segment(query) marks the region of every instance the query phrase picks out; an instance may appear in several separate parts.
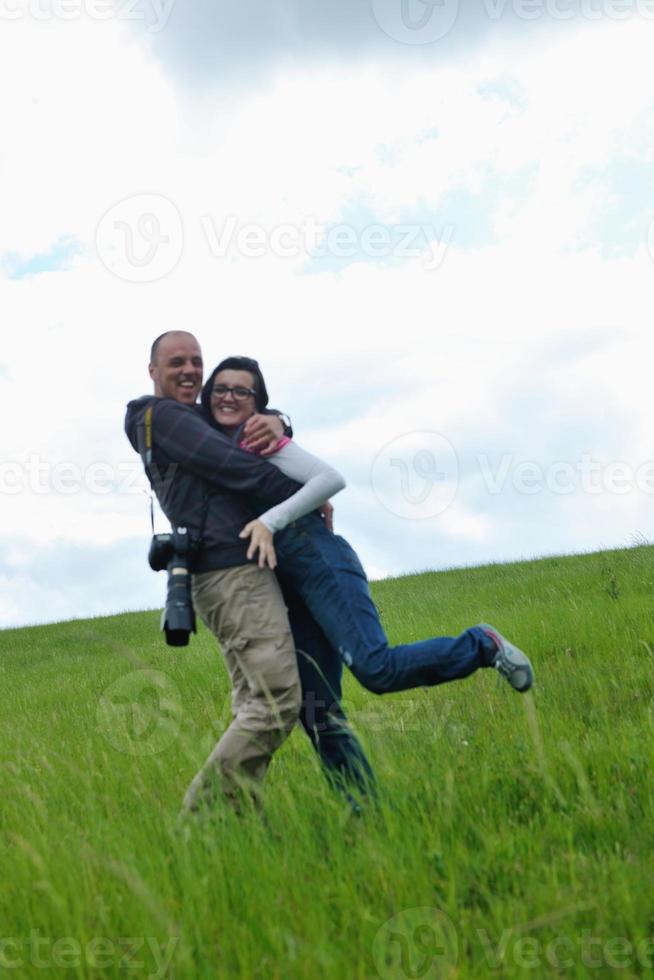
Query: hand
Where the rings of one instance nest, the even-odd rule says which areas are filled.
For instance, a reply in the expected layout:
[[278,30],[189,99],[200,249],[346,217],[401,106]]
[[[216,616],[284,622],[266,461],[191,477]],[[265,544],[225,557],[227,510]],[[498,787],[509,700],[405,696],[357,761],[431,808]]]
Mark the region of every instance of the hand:
[[273,452],[284,433],[284,426],[280,418],[274,415],[255,414],[248,419],[244,427],[242,437],[249,450],[262,456],[269,455]]
[[334,507],[329,501],[325,501],[319,508],[322,517],[328,530],[332,532],[334,531],[333,522]]
[[239,534],[240,538],[250,538],[250,542],[247,553],[248,560],[252,559],[259,549],[259,555],[258,562],[259,568],[264,568],[267,562],[269,568],[274,569],[277,563],[276,554],[273,543],[273,534],[260,520],[253,520],[247,524]]

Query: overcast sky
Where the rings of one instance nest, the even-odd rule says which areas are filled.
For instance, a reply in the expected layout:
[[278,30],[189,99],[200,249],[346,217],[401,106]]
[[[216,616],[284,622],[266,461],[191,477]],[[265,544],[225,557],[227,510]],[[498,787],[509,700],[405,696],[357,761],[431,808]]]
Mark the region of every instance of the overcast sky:
[[274,405],[292,414],[297,441],[341,469],[349,485],[335,500],[337,529],[357,548],[372,578],[410,571],[618,546],[652,538],[654,489],[651,388],[654,269],[654,97],[651,84],[654,0],[640,0],[385,0],[277,3],[193,0],[0,0],[0,195],[0,258],[2,458],[0,464],[0,627],[158,606],[165,581],[147,568],[148,510],[139,461],[121,431],[126,401],[148,391],[148,345],[163,329],[182,328],[197,333],[209,368],[224,355],[240,353],[259,357]]

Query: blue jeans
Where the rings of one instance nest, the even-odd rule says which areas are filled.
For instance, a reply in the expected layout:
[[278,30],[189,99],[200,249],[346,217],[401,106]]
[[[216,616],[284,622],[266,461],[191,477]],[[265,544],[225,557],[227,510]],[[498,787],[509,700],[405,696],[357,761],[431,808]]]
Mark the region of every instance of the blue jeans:
[[302,600],[330,643],[361,684],[373,693],[380,694],[401,691],[420,686],[431,686],[466,677],[479,668],[492,666],[496,651],[495,643],[478,627],[472,627],[456,637],[438,637],[418,642],[391,647],[380,623],[378,613],[371,597],[365,573],[355,552],[343,538],[330,532],[317,514],[309,514],[276,534],[275,541],[279,572]]
[[341,705],[342,693],[342,662],[283,572],[277,574],[287,608],[295,645],[302,690],[301,723],[319,757],[325,773],[330,783],[345,794],[353,805],[358,808],[348,790],[355,790],[363,796],[376,796],[374,776],[362,747],[350,727]]

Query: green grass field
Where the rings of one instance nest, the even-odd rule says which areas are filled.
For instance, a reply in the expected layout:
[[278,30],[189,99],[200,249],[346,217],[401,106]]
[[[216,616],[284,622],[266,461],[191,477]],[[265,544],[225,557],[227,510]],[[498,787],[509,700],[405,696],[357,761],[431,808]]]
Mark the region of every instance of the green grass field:
[[410,576],[372,585],[391,643],[457,632],[481,620],[493,623],[531,654],[536,673],[534,693],[520,697],[490,669],[443,687],[377,698],[346,678],[346,706],[379,777],[380,807],[356,819],[327,787],[304,735],[297,729],[275,758],[266,785],[265,820],[253,813],[238,818],[219,805],[210,817],[185,826],[176,822],[184,789],[229,720],[227,676],[213,638],[203,629],[186,651],[166,648],[153,612],[0,632],[1,729],[0,838],[0,977],[351,978],[649,976],[654,962],[654,683],[654,547],[640,546],[626,550]]

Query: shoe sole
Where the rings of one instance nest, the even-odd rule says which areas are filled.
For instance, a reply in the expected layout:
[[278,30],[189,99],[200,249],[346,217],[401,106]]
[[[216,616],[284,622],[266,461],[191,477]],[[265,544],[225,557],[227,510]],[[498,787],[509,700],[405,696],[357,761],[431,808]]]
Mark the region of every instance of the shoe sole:
[[498,671],[517,692],[525,693],[533,686],[534,678],[533,668],[527,656],[493,627],[488,624],[480,624],[480,628],[495,641],[498,647],[494,666]]

